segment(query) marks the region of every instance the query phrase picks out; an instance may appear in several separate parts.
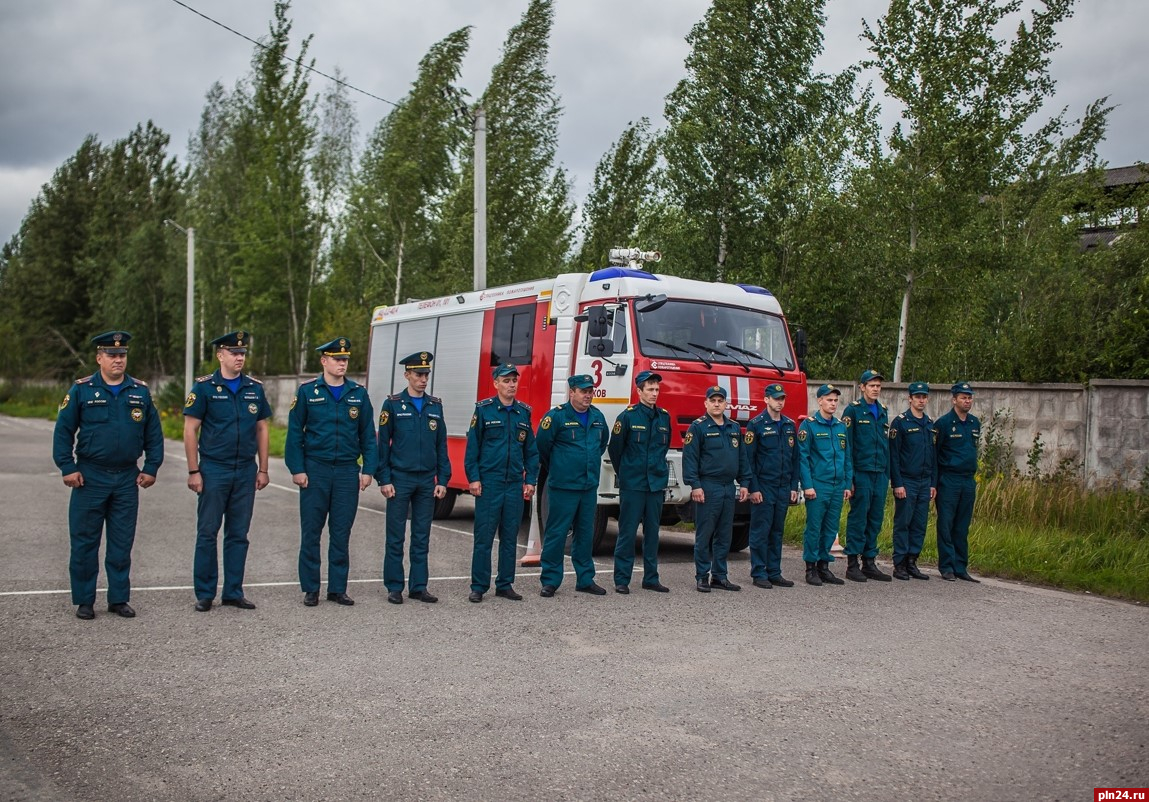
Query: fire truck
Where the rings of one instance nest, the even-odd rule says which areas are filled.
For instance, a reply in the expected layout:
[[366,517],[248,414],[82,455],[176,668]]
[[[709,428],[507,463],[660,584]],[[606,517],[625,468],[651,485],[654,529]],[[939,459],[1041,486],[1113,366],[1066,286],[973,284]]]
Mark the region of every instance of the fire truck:
[[[672,435],[668,457],[670,478],[665,497],[664,524],[691,520],[690,489],[682,480],[682,438],[691,421],[703,414],[706,389],[717,384],[728,391],[730,417],[744,423],[762,411],[764,386],[780,382],[787,390],[785,413],[796,420],[806,415],[805,341],[799,329],[792,340],[779,300],[760,286],[708,282],[657,274],[645,266],[660,259],[660,254],[632,249],[611,249],[609,266],[591,273],[569,273],[535,281],[374,308],[371,320],[367,388],[376,402],[407,387],[399,359],[417,350],[434,352],[434,366],[427,391],[443,400],[452,474],[447,496],[436,504],[436,518],[448,517],[459,494],[468,492],[464,466],[465,440],[475,402],[493,395],[492,366],[513,362],[521,373],[517,398],[532,407],[532,422],[536,427],[547,411],[567,401],[569,375],[590,374],[594,380],[594,400],[610,424],[627,405],[638,402],[634,376],[647,369],[663,376],[658,404],[670,412]],[[619,492],[612,466],[604,454],[599,489],[594,541],[596,553],[606,545],[608,520],[618,514]],[[739,506],[732,541],[732,550],[747,548],[749,530],[747,505]],[[524,517],[538,516],[538,510],[528,509]]]

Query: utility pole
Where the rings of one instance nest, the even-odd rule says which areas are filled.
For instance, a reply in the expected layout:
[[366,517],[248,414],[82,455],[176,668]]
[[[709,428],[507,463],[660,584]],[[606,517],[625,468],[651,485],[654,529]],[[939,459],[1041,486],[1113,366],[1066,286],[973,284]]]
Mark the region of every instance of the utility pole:
[[195,276],[195,230],[192,226],[186,229],[169,219],[165,219],[164,223],[173,227],[185,234],[187,241],[187,270],[185,304],[186,312],[185,339],[185,356],[184,389],[186,393],[191,390],[195,365],[194,330],[195,311],[194,300]]
[[473,111],[474,131],[474,210],[473,257],[474,285],[473,290],[486,290],[487,246],[486,213],[487,209],[486,190],[486,123],[485,110],[481,104],[476,104]]

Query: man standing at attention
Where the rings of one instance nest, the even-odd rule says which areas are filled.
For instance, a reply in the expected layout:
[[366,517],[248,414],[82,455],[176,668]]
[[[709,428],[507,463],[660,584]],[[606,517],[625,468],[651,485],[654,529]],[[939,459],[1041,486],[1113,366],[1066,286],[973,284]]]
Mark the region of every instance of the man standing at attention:
[[975,476],[978,464],[978,448],[980,437],[980,420],[970,413],[974,391],[969,382],[963,381],[952,385],[953,408],[935,422],[937,480],[936,489],[938,569],[943,580],[950,581],[957,579],[975,583],[979,581],[968,574],[968,532],[973,510],[976,492]]
[[260,382],[242,373],[250,340],[248,333],[237,330],[212,340],[220,367],[213,373],[196,379],[184,405],[184,445],[188,468],[188,487],[197,494],[197,533],[194,564],[195,611],[210,612],[217,589],[219,574],[216,540],[222,523],[224,530],[223,554],[224,570],[221,604],[251,610],[256,606],[244,596],[243,583],[255,494],[269,483],[268,467],[269,451],[268,419],[273,415]]
[[803,541],[803,555],[806,566],[806,582],[817,587],[823,584],[842,585],[844,581],[829,571],[828,563],[834,559],[829,551],[839,524],[842,505],[850,497],[853,481],[846,426],[834,416],[841,393],[833,384],[823,384],[816,392],[818,411],[803,421],[798,432],[801,480],[806,503],[806,524]]
[[[683,439],[683,482],[692,488],[691,498],[694,503],[696,591],[707,593],[713,588],[739,592],[740,586],[728,580],[727,558],[731,541],[735,499],[745,501],[749,494],[750,471],[745,449],[740,448],[742,434],[739,424],[725,416],[728,392],[721,385],[707,388],[706,413],[691,423]],[[734,483],[736,479],[740,485],[736,493]]]
[[472,558],[470,603],[480,603],[491,585],[491,553],[496,531],[499,537],[498,571],[495,583],[497,597],[519,602],[523,597],[514,588],[518,533],[522,519],[524,503],[533,498],[537,483],[539,460],[529,406],[516,400],[520,373],[514,364],[506,363],[493,368],[492,375],[496,395],[479,402],[476,406],[467,435],[465,455],[465,469],[469,483],[469,491],[475,500],[474,544]]
[[616,593],[628,594],[633,569],[637,529],[640,522],[643,528],[643,555],[644,571],[641,587],[661,593],[670,590],[659,582],[658,559],[659,528],[669,473],[666,457],[669,447],[671,427],[669,412],[656,406],[662,375],[642,370],[635,378],[640,403],[627,407],[616,419],[607,450],[620,487],[620,507],[618,536],[614,556],[614,583]]
[[382,495],[387,499],[386,522],[386,547],[383,572],[389,603],[403,603],[402,589],[405,583],[403,562],[406,525],[410,514],[410,575],[407,579],[408,598],[434,604],[438,599],[427,590],[429,542],[435,499],[445,498],[452,470],[448,457],[443,405],[439,398],[426,394],[434,354],[425,351],[412,354],[401,360],[408,389],[384,399],[379,416],[377,478]]
[[573,529],[571,558],[576,574],[576,591],[603,596],[607,591],[594,581],[595,573],[592,554],[595,515],[602,457],[607,448],[610,432],[602,412],[592,405],[594,381],[588,373],[568,377],[569,402],[551,410],[540,422],[536,442],[542,467],[548,472],[546,484],[549,504],[541,556],[541,597],[553,597],[563,578],[563,557],[567,533]]
[[796,426],[793,420],[782,414],[786,396],[784,386],[771,383],[764,388],[765,410],[748,423],[744,437],[750,469],[749,496],[751,503],[750,545],[751,575],[754,586],[765,589],[775,586],[792,587],[794,583],[784,578],[781,572],[781,555],[785,520],[790,505],[797,503],[800,468]]
[[[108,611],[129,619],[136,615],[129,603],[131,554],[137,525],[138,489],[151,487],[164,457],[163,438],[159,418],[147,386],[126,374],[129,332],[113,331],[92,338],[99,371],[76,381],[60,403],[54,434],[53,457],[65,485],[72,489],[69,507],[71,554],[69,568],[73,604],[77,604],[76,617],[93,620],[101,536],[106,527],[107,539],[105,562],[108,585]],[[138,466],[140,454],[146,454],[142,472]]]
[[883,376],[874,370],[865,370],[859,380],[861,396],[845,409],[841,419],[847,430],[849,444],[848,453],[852,462],[853,485],[847,520],[846,552],[848,563],[846,577],[852,581],[865,582],[867,578],[887,582],[892,578],[880,570],[875,561],[878,553],[877,540],[883,522],[889,475],[889,420],[886,407],[879,400]]
[[326,522],[329,531],[327,600],[349,607],[355,603],[346,593],[349,568],[349,541],[358,506],[357,494],[370,486],[375,471],[376,449],[373,409],[365,387],[345,377],[349,362],[351,344],[348,338],[338,338],[319,347],[322,375],[298,387],[290,408],[285,447],[285,463],[300,491],[301,542],[299,556],[299,575],[305,606],[318,606],[321,564],[321,535]]
[[936,496],[935,471],[935,435],[932,421],[924,411],[929,397],[929,386],[924,382],[914,382],[908,386],[909,408],[892,420],[889,433],[891,478],[895,508],[893,534],[894,578],[901,580],[917,579],[928,580],[928,576],[918,569],[916,561],[924,545],[930,501]]

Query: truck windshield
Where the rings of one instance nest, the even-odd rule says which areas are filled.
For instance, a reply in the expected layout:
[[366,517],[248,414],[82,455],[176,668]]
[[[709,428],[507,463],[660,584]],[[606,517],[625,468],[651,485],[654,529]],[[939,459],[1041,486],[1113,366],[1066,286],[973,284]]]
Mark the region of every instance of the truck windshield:
[[636,339],[642,352],[646,357],[793,370],[795,364],[782,317],[758,310],[694,302],[672,300],[650,312],[635,312]]

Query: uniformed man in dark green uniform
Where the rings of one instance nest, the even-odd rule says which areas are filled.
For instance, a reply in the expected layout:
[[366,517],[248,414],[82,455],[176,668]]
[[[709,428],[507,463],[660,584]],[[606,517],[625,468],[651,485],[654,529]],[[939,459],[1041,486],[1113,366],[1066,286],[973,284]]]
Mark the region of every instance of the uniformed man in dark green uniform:
[[955,578],[975,583],[979,581],[968,574],[968,532],[974,506],[976,491],[975,475],[978,467],[978,449],[981,431],[979,419],[970,413],[974,392],[969,382],[962,381],[952,385],[953,408],[935,422],[937,483],[936,487],[938,566],[942,579],[953,582]]
[[933,422],[925,411],[929,396],[929,386],[924,382],[914,382],[908,386],[909,408],[894,418],[889,429],[891,481],[895,502],[893,536],[894,578],[908,581],[911,577],[923,580],[930,579],[918,567],[916,562],[924,544],[930,501],[936,496],[935,473],[935,451]]
[[887,582],[892,578],[878,568],[875,561],[878,554],[877,539],[882,527],[889,477],[889,419],[886,407],[879,399],[884,376],[871,369],[863,372],[859,380],[861,396],[844,410],[841,419],[847,430],[853,471],[853,486],[847,519],[846,551],[848,563],[846,577],[852,581],[865,582],[867,578]]
[[[136,615],[129,603],[131,554],[137,525],[138,489],[152,486],[164,457],[163,437],[159,419],[147,385],[126,374],[129,332],[113,331],[92,337],[99,369],[92,375],[76,380],[60,404],[54,432],[53,457],[66,486],[72,489],[69,508],[71,554],[69,568],[72,599],[78,619],[93,620],[102,531],[107,530],[105,566],[108,583],[108,610],[128,619]],[[142,453],[145,457],[142,472],[137,464]]]
[[290,408],[285,447],[285,462],[294,482],[300,489],[301,543],[299,557],[299,575],[305,606],[317,606],[321,567],[321,535],[326,522],[329,531],[327,600],[346,606],[355,604],[346,592],[349,569],[349,541],[358,506],[358,494],[371,485],[377,456],[373,408],[365,387],[346,377],[352,341],[342,336],[318,347],[323,374],[298,388]]
[[499,538],[496,596],[515,601],[523,599],[514,589],[518,534],[525,503],[533,498],[538,479],[539,459],[529,406],[516,400],[520,372],[514,364],[504,363],[493,369],[492,374],[496,395],[477,404],[468,430],[464,463],[471,495],[475,498],[474,540],[469,601],[479,603],[491,585],[491,553],[496,531]]
[[749,498],[751,502],[750,546],[751,574],[754,586],[765,589],[775,586],[792,587],[794,583],[784,578],[781,572],[781,557],[785,520],[790,505],[797,503],[800,470],[796,423],[782,412],[786,396],[785,389],[781,384],[768,384],[764,390],[765,410],[747,424],[744,440],[750,467]]
[[434,356],[429,351],[412,353],[401,360],[408,388],[385,399],[381,404],[378,431],[378,454],[376,478],[383,496],[388,499],[386,517],[386,548],[383,571],[389,602],[400,605],[403,601],[404,571],[403,559],[406,524],[410,514],[410,574],[407,580],[409,598],[431,603],[439,600],[427,590],[429,542],[435,499],[444,498],[451,475],[443,406],[441,400],[425,393]]
[[816,392],[818,410],[801,423],[798,433],[801,476],[806,512],[806,523],[803,541],[803,555],[806,566],[806,583],[816,586],[825,584],[840,585],[845,583],[830,571],[828,565],[834,558],[829,551],[839,524],[842,505],[850,496],[853,483],[852,466],[848,451],[848,435],[845,425],[834,415],[841,393],[833,384],[823,384]]
[[[740,586],[728,580],[727,559],[731,541],[735,500],[745,501],[749,494],[750,470],[745,450],[741,448],[742,434],[739,424],[725,415],[728,393],[722,386],[712,386],[707,389],[705,414],[691,423],[683,439],[683,481],[692,488],[691,497],[694,503],[696,588],[699,592],[710,592],[711,588],[739,592]],[[735,480],[740,486],[735,491]]]
[[568,378],[569,400],[543,417],[536,435],[536,442],[542,467],[547,471],[546,490],[549,506],[544,532],[541,559],[541,597],[552,597],[563,581],[563,555],[567,534],[573,530],[571,558],[576,574],[576,591],[602,596],[607,592],[594,581],[595,571],[592,556],[594,522],[603,452],[607,449],[610,431],[602,412],[592,405],[594,381],[590,375],[578,374]]
[[197,494],[197,533],[194,564],[195,611],[210,612],[219,580],[217,537],[222,523],[224,530],[223,551],[224,573],[221,604],[242,609],[254,609],[256,605],[245,597],[243,583],[255,494],[269,484],[269,419],[273,416],[261,382],[243,373],[250,337],[246,331],[234,331],[212,340],[220,367],[213,373],[197,378],[185,403],[184,447],[189,470],[188,487]]
[[659,579],[658,560],[659,528],[669,473],[666,457],[670,444],[671,424],[668,411],[657,406],[662,376],[650,371],[640,371],[635,378],[640,403],[628,406],[616,419],[608,447],[609,456],[618,480],[620,495],[620,508],[616,546],[614,554],[614,581],[616,593],[628,594],[633,570],[637,529],[640,522],[643,528],[643,555],[644,571],[641,587],[658,592],[670,591]]

